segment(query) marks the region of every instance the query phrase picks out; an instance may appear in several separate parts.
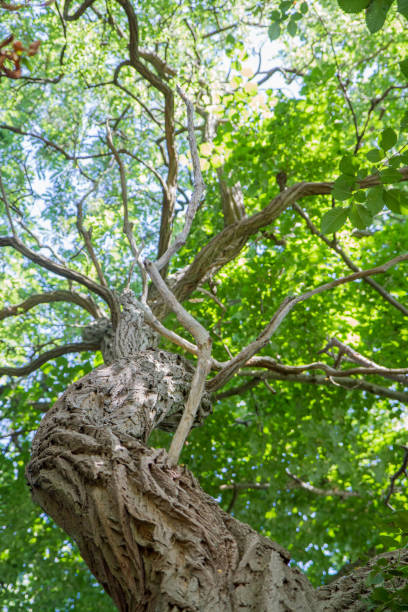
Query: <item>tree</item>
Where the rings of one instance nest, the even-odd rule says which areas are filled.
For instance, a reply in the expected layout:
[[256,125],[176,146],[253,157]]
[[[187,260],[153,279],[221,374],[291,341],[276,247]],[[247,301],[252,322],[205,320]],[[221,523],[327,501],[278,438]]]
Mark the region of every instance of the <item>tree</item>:
[[[408,370],[405,364],[407,204],[408,155],[405,151],[407,68],[403,1],[392,7],[384,27],[373,36],[360,16],[345,14],[331,3],[270,3],[144,2],[87,0],[79,5],[21,6],[2,3],[0,62],[1,230],[2,327],[3,507],[2,598],[6,609],[113,609],[81,566],[75,549],[47,515],[71,537],[87,565],[119,610],[281,610],[406,609],[405,479],[408,455],[404,416]],[[314,589],[347,563],[367,553],[374,558],[343,578]],[[272,39],[282,33],[273,66],[265,33]],[[33,498],[46,515],[30,504],[23,480],[24,466]],[[372,18],[376,2],[360,5]]]

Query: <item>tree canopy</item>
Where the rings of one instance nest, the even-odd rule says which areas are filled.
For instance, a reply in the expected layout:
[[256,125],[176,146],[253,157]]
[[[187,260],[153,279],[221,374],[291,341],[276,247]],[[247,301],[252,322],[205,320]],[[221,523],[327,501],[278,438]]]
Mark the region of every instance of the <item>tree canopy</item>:
[[[408,46],[406,36],[408,3],[387,1],[239,2],[232,0],[145,0],[89,0],[77,5],[68,0],[63,4],[0,4],[0,206],[1,352],[0,599],[2,610],[114,610],[81,559],[73,542],[32,502],[23,476],[34,434],[44,414],[68,385],[103,363],[99,342],[92,333],[96,322],[117,318],[117,295],[130,287],[136,295],[148,291],[147,303],[157,321],[187,341],[179,347],[163,332],[160,347],[188,356],[185,345],[194,341],[140,267],[140,260],[159,260],[187,224],[198,185],[193,153],[197,144],[205,189],[185,241],[160,270],[178,301],[211,334],[213,365],[208,387],[214,393],[213,414],[188,436],[181,459],[225,510],[288,549],[293,560],[316,586],[325,583],[348,563],[405,545],[408,444],[406,403],[408,399],[407,330],[408,161],[407,140]],[[169,449],[172,434],[154,431],[148,444]],[[224,366],[258,338],[257,348],[228,369]],[[188,130],[188,112],[192,104],[194,129]]]

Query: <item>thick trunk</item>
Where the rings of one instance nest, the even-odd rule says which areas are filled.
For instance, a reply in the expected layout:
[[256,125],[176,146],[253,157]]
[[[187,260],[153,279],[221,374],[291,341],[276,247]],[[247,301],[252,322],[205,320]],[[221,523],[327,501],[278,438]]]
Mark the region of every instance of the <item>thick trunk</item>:
[[[109,366],[99,368],[71,386],[44,418],[33,444],[32,459],[27,469],[27,475],[34,499],[77,543],[84,559],[121,611],[152,610],[195,610],[199,611],[232,610],[316,610],[313,589],[299,571],[288,566],[288,555],[283,549],[222,511],[211,497],[205,494],[189,471],[183,467],[169,468],[166,451],[147,448],[145,440],[155,425],[173,429],[192,375],[179,358],[160,351],[143,351],[137,360],[120,360]],[[208,399],[204,398],[201,417],[208,411]]]

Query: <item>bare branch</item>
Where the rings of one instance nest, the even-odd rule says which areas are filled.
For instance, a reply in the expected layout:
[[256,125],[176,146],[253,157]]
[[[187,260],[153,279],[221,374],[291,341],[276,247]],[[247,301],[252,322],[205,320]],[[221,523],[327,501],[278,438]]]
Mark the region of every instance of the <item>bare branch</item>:
[[253,355],[266,345],[285,317],[297,302],[297,298],[291,297],[286,297],[274,315],[270,322],[261,333],[256,340],[251,343],[246,347],[235,357],[226,363],[220,373],[215,376],[207,385],[209,390],[214,391],[223,386],[240,368],[244,366]]
[[105,278],[100,264],[96,256],[93,246],[91,238],[92,234],[92,230],[86,230],[83,224],[83,204],[86,199],[95,189],[96,185],[94,185],[91,190],[86,193],[77,204],[77,223],[76,223],[79,233],[82,237],[84,241],[87,251],[94,265],[99,281],[101,285],[107,287],[107,283]]
[[191,429],[205,386],[206,379],[212,365],[211,354],[211,339],[207,330],[189,313],[184,308],[176,299],[162,278],[154,263],[146,261],[145,265],[150,277],[163,298],[176,315],[181,324],[192,334],[196,341],[198,346],[198,359],[186,405],[181,419],[172,440],[169,451],[169,459],[171,465],[177,463],[185,441]]
[[[340,354],[345,354],[354,362],[367,367],[363,368],[356,368],[344,371],[349,374],[352,373],[360,373],[364,374],[369,373],[377,374],[386,378],[406,384],[408,383],[408,376],[407,378],[408,369],[388,369],[381,366],[375,362],[365,357],[350,347],[335,338],[331,338],[326,346],[323,350],[325,351],[333,346],[338,348]],[[356,372],[356,370],[360,370],[360,372]]]
[[406,404],[408,401],[408,392],[401,392],[360,379],[354,379],[350,377],[345,377],[325,376],[313,374],[293,374],[273,371],[261,372],[254,370],[244,370],[240,371],[240,376],[246,376],[278,381],[302,383],[327,386],[331,387],[338,386],[351,390],[364,391],[377,396],[399,401]]
[[243,482],[235,482],[231,484],[220,485],[220,490],[232,490],[236,489],[243,490],[253,489],[262,490],[270,488],[270,483]]
[[1,177],[1,173],[0,176],[0,194],[5,206],[7,216],[13,236],[16,237],[17,235],[12,218],[10,210],[10,207],[7,195],[5,191],[3,183]]
[[359,493],[352,491],[348,491],[340,490],[336,488],[332,489],[322,489],[314,486],[302,480],[298,477],[293,474],[287,469],[285,471],[288,476],[293,480],[296,485],[296,487],[301,488],[315,494],[322,496],[336,496],[345,499],[352,497],[360,497]]
[[407,468],[408,466],[408,446],[401,446],[404,452],[404,456],[403,461],[401,466],[390,478],[390,487],[385,499],[384,500],[384,504],[392,510],[394,509],[389,502],[390,498],[394,491],[395,487],[395,483],[398,478],[403,475],[408,478]]
[[65,0],[63,12],[63,16],[66,21],[75,21],[92,5],[95,0],[85,0],[77,9],[72,15],[69,15],[69,8],[72,0]]
[[408,368],[391,369],[383,367],[367,360],[368,363],[374,364],[366,367],[349,368],[344,370],[340,370],[323,362],[315,362],[294,366],[285,365],[278,362],[273,357],[263,356],[250,358],[245,364],[253,367],[262,367],[276,371],[286,373],[300,373],[306,371],[322,370],[330,376],[339,377],[357,375],[376,375],[380,376],[401,382],[408,385]]
[[92,351],[99,350],[99,344],[82,342],[80,343],[74,343],[60,346],[45,352],[37,358],[23,366],[19,367],[12,367],[10,366],[0,367],[0,375],[17,376],[25,376],[40,368],[45,363],[60,356],[71,353],[77,353],[87,351]]
[[188,127],[188,134],[190,150],[193,165],[194,181],[193,192],[188,206],[183,230],[176,236],[174,242],[156,262],[157,269],[160,270],[167,266],[171,258],[185,243],[191,228],[192,222],[205,193],[205,185],[202,176],[196,140],[194,130],[194,108],[192,103],[185,95],[179,87],[178,92],[186,104],[187,109]]
[[170,463],[174,465],[178,462],[184,443],[192,427],[198,407],[205,389],[205,382],[211,366],[211,341],[208,336],[208,342],[200,348],[197,364],[191,384],[188,398],[182,416],[172,440],[168,453]]
[[115,147],[113,141],[111,132],[108,120],[106,123],[107,143],[119,167],[122,201],[124,214],[123,219],[123,231],[127,238],[132,252],[132,253],[137,261],[140,256],[140,252],[136,245],[135,238],[133,232],[133,225],[129,220],[128,198],[128,194],[126,176],[125,168],[117,149]]
[[29,310],[39,304],[57,302],[62,301],[76,304],[83,308],[95,318],[99,318],[101,314],[97,306],[90,298],[74,292],[66,290],[56,290],[56,291],[32,295],[22,302],[16,305],[6,307],[0,310],[0,320],[4,319],[11,316],[17,316]]
[[233,387],[214,396],[214,400],[221,400],[230,397],[234,395],[241,395],[247,391],[257,386],[266,379],[259,377],[254,377],[254,378],[243,384],[236,387]]
[[[296,304],[301,302],[315,295],[334,288],[340,285],[375,274],[382,273],[398,263],[408,260],[408,253],[397,257],[381,265],[374,268],[358,272],[348,276],[340,278],[322,285],[299,296],[285,298],[269,323],[261,333],[256,340],[251,343],[246,347],[234,358],[224,364],[221,372],[214,377],[207,385],[209,390],[214,391],[223,386],[233,375],[237,370],[241,368],[244,364],[249,363],[249,359],[265,345],[278,328],[283,320]],[[338,371],[333,369],[334,374],[338,376]],[[386,368],[385,372],[390,372]]]
[[59,263],[53,261],[34,251],[29,248],[19,239],[15,237],[4,236],[0,236],[0,247],[11,247],[15,249],[23,255],[38,265],[60,276],[79,283],[98,295],[109,305],[112,315],[112,321],[115,326],[118,319],[119,309],[118,303],[113,293],[106,287],[100,285],[88,277]]

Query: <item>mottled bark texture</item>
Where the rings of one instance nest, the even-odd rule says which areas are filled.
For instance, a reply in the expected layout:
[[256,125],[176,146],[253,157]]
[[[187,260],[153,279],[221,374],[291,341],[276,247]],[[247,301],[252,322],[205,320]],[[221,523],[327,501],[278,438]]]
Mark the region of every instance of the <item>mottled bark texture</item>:
[[[198,611],[231,610],[314,610],[312,589],[301,573],[288,566],[288,557],[284,550],[223,512],[203,490],[185,467],[169,468],[165,450],[149,449],[144,442],[154,427],[174,428],[188,388],[191,372],[179,357],[162,351],[148,350],[131,360],[123,359],[97,369],[69,387],[45,417],[34,439],[31,461],[26,471],[34,499],[77,543],[84,559],[121,611],[141,611],[194,610]],[[198,419],[208,414],[209,400],[204,396]]]

